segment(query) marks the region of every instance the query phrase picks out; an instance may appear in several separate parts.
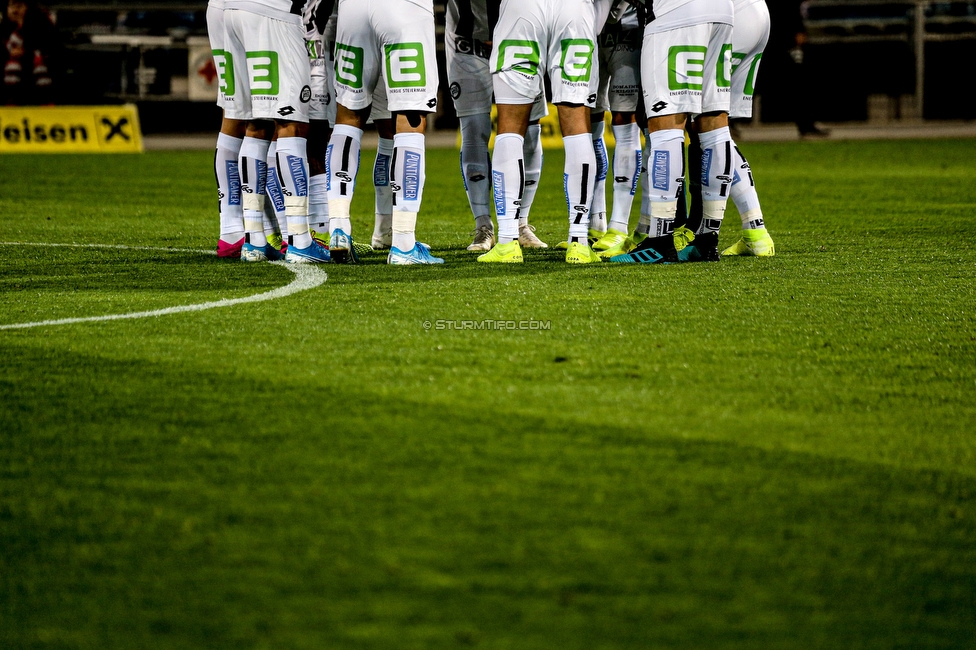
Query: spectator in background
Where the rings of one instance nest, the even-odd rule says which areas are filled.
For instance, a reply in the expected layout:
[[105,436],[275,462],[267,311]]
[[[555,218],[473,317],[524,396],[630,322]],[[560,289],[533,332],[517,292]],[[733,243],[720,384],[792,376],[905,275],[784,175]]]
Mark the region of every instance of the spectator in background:
[[53,65],[58,44],[57,32],[52,20],[45,10],[38,6],[35,0],[8,0],[6,8],[0,20],[0,42],[4,47],[0,54],[4,64],[3,84],[0,88],[0,103],[8,105],[36,105],[53,103]]
[[818,96],[814,92],[816,87],[806,55],[807,35],[804,19],[805,8],[802,0],[766,0],[771,18],[771,31],[762,65],[769,73],[759,86],[768,88],[770,83],[774,84],[781,83],[789,102],[789,119],[795,120],[800,136],[821,137],[828,135],[828,131],[818,127],[814,120],[814,112]]

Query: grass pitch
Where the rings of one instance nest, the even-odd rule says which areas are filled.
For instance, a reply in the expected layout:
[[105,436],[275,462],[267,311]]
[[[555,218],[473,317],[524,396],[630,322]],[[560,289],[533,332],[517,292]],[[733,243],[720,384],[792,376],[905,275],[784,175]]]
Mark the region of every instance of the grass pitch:
[[[0,647],[7,648],[661,648],[976,648],[976,205],[972,191],[972,141],[747,144],[777,257],[661,267],[568,266],[557,252],[528,253],[524,266],[477,265],[465,248],[471,223],[453,151],[430,151],[420,235],[448,260],[443,268],[388,268],[375,257],[358,266],[329,266],[326,285],[276,301],[145,319],[0,331]],[[157,250],[32,246],[40,242],[204,249],[214,246],[217,223],[209,152],[95,157],[1,157],[0,228],[0,247],[0,324],[149,310],[251,295],[286,285],[294,276],[279,266],[223,263],[211,256]],[[548,155],[532,220],[551,244],[566,234],[559,151]],[[427,330],[422,324],[486,319],[548,321],[545,331]],[[372,195],[366,154],[354,211],[356,233],[370,233]],[[721,244],[738,238],[738,217],[730,207]]]

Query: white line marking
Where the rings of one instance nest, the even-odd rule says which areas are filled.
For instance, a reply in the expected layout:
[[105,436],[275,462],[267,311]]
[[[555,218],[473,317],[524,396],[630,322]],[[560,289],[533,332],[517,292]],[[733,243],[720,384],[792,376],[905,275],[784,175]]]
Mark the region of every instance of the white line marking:
[[[36,327],[143,318],[198,311],[277,299],[320,286],[327,281],[327,274],[315,265],[301,264],[294,265],[281,262],[274,262],[295,274],[295,278],[287,285],[264,293],[238,298],[221,300],[133,313],[62,319],[1,325],[0,330],[26,329]],[[60,244],[13,242],[0,242],[0,246],[9,245],[23,245],[57,247],[92,248],[105,248],[127,250],[141,250],[206,254],[215,254],[214,251],[205,250],[97,244]]]
[[211,255],[216,255],[216,250],[161,247],[102,244],[50,243],[28,242],[0,242],[0,246],[24,246],[47,247],[86,248],[129,250],[172,252],[192,253]]

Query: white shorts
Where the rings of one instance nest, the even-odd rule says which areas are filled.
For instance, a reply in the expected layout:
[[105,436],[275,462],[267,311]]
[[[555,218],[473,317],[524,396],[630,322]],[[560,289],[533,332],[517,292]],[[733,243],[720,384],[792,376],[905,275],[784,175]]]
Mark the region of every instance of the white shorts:
[[585,105],[592,108],[595,104],[599,80],[599,64],[595,52],[595,25],[597,8],[593,0],[502,0],[499,18],[494,30],[491,63],[496,104],[522,104],[535,101],[543,91],[544,72],[549,71],[554,103]]
[[[445,37],[445,49],[450,90],[458,118],[481,114],[490,114],[492,103],[492,78],[489,60],[478,55],[459,52],[452,48],[453,36],[448,32]],[[542,94],[535,98],[529,121],[537,121],[548,115],[548,107],[545,96]]]
[[335,55],[335,82],[337,101],[350,110],[361,110],[372,104],[374,91],[381,75],[386,85],[388,109],[392,112],[414,111],[431,112],[436,111],[437,99],[438,71],[436,61],[432,0],[339,0],[339,8]]
[[615,112],[636,112],[640,97],[640,68],[642,33],[639,29],[619,30],[610,29],[599,36],[599,67],[600,77],[596,108],[602,112],[609,110]]
[[684,113],[695,115],[714,112],[728,112],[730,107],[731,85],[731,50],[732,26],[724,23],[704,23],[665,31],[644,34],[641,63],[641,77],[646,109],[648,118]]
[[[211,46],[213,60],[218,81],[217,105],[226,111],[234,106],[233,94],[236,89],[236,79],[239,75],[235,72],[233,59],[226,49],[226,38],[224,22],[224,9],[208,5],[206,14],[208,33]],[[228,89],[231,94],[227,94]]]
[[332,18],[331,38],[328,26],[324,35],[318,35],[314,38],[306,40],[310,63],[311,98],[309,104],[309,117],[313,120],[323,120],[335,125],[336,109],[334,81],[334,61],[332,51],[332,47],[334,36],[334,18]]
[[449,31],[445,31],[445,56],[450,93],[458,116],[462,117],[490,112],[492,99],[491,69],[487,56],[490,52],[488,44],[463,38],[459,39]]
[[392,119],[392,114],[389,109],[386,88],[382,77],[380,77],[373,92],[371,110],[368,124],[377,120]]
[[770,31],[770,18],[766,2],[759,1],[748,5],[735,12],[735,24],[732,37],[732,80],[730,118],[752,118],[754,88],[762,55],[768,40]]
[[[227,118],[244,120],[257,119],[308,122],[308,106],[311,96],[309,59],[304,40],[304,29],[299,16],[294,16],[294,21],[279,20],[236,9],[225,9],[223,14],[225,30],[225,47],[220,56],[223,60],[223,65],[218,64],[218,75],[223,71],[220,81],[224,112]],[[218,55],[215,51],[214,60],[217,65]]]

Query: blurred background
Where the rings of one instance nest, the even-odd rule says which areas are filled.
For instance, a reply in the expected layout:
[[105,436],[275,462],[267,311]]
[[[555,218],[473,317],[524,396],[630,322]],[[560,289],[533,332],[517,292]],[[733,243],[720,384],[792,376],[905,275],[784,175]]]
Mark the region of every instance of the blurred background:
[[[846,0],[767,0],[772,19],[772,34],[759,75],[754,125],[795,123],[801,133],[816,132],[815,122],[891,122],[976,119],[976,103],[966,99],[974,78],[972,65],[976,58],[976,0],[958,2]],[[0,21],[0,39],[7,49],[1,105],[137,103],[144,133],[196,133],[217,131],[221,117],[215,104],[216,84],[207,37],[205,1],[167,0],[53,0],[40,4],[32,0],[0,0],[6,6]],[[443,94],[435,124],[438,129],[456,129],[457,121],[449,95]],[[443,42],[444,2],[436,2],[441,83],[444,89]]]

